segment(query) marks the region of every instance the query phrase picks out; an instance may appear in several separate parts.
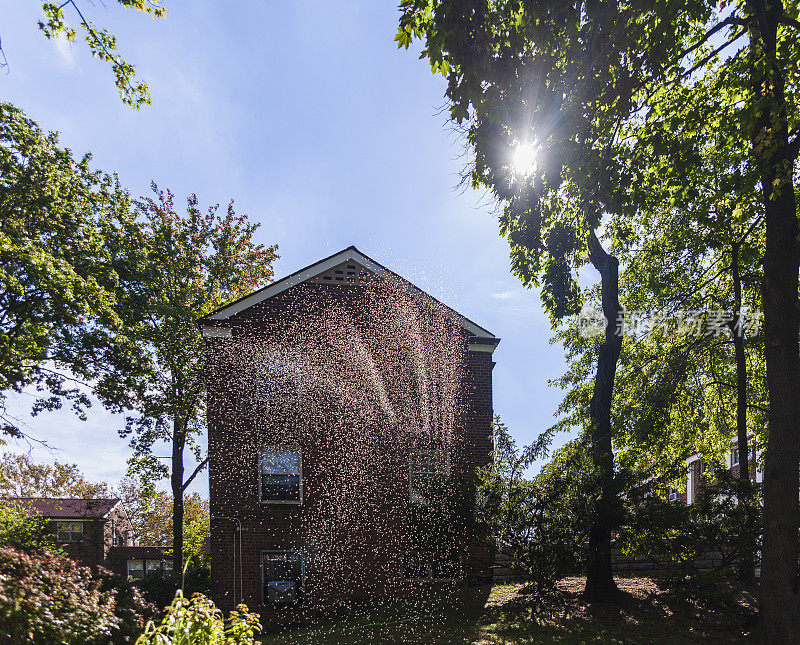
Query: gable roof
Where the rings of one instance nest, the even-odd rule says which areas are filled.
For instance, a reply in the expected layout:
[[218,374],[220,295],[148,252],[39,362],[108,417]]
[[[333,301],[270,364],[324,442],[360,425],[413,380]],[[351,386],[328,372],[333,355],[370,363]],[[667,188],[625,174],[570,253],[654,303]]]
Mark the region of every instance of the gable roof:
[[88,499],[66,498],[45,498],[5,497],[6,500],[20,503],[29,507],[45,518],[84,519],[103,519],[122,501],[117,498],[94,498]]
[[323,280],[344,282],[344,276],[334,278],[329,274],[333,272],[342,273],[338,266],[349,262],[354,263],[375,274],[394,283],[410,293],[418,301],[441,308],[447,316],[473,335],[487,340],[496,338],[493,334],[415,286],[410,282],[361,252],[354,245],[314,263],[212,312],[200,318],[197,323],[206,324],[215,321],[222,321],[252,306],[270,298],[298,284],[309,281],[323,282]]

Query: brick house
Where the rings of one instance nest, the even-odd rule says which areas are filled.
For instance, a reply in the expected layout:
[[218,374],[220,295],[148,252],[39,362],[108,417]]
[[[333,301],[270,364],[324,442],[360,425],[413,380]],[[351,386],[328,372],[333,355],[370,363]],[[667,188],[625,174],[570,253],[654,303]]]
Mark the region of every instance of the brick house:
[[[709,460],[704,458],[703,454],[697,451],[692,451],[686,459],[687,473],[685,490],[671,489],[671,499],[679,500],[688,504],[692,504],[698,492],[705,482],[713,481],[714,464]],[[740,471],[738,440],[733,438],[725,457],[725,466],[733,478],[738,478]],[[753,464],[753,447],[751,443],[750,450],[750,480],[760,484],[763,480],[763,472]]]
[[145,572],[171,570],[172,562],[164,557],[165,547],[145,547],[137,545],[133,527],[120,499],[112,498],[31,498],[9,497],[5,500],[17,503],[29,512],[38,514],[52,522],[56,539],[68,557],[85,566],[102,566],[123,577],[142,578]]
[[458,584],[490,578],[490,549],[475,538],[469,524],[470,482],[476,468],[489,463],[491,450],[493,352],[500,339],[351,246],[201,318],[198,322],[206,344],[208,442],[211,527],[211,565],[215,599],[224,608],[242,601],[266,615],[296,616],[305,610],[363,597],[403,595],[445,579]]

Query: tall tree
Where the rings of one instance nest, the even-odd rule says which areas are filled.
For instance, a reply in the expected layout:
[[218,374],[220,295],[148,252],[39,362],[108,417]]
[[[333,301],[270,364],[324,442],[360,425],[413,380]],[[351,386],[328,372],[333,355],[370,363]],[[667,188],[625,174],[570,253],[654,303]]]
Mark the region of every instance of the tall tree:
[[[616,368],[623,342],[617,325],[621,314],[618,279],[619,261],[601,244],[600,231],[605,214],[632,215],[636,209],[619,198],[628,179],[618,157],[620,127],[641,108],[637,93],[653,69],[659,68],[676,41],[681,41],[690,26],[671,19],[678,9],[674,6],[652,8],[652,3],[636,2],[617,8],[595,3],[491,1],[407,0],[403,4],[397,43],[407,48],[414,37],[424,39],[423,56],[429,58],[432,69],[447,76],[452,119],[463,126],[476,155],[470,174],[473,186],[486,185],[503,205],[500,230],[510,240],[512,269],[527,286],[541,285],[543,300],[555,325],[580,307],[577,271],[588,262],[600,273],[605,336],[598,348],[593,394],[588,404],[588,430],[591,436],[593,464],[599,475],[600,488],[595,497],[585,597],[594,600],[607,599],[618,591],[611,571],[611,543],[615,498],[611,416]],[[648,30],[641,27],[647,17],[659,26]]]
[[[197,441],[205,422],[204,346],[195,322],[199,317],[266,284],[273,277],[273,264],[277,257],[277,246],[264,246],[253,241],[259,225],[250,223],[245,215],[236,214],[232,201],[221,216],[216,205],[202,212],[194,195],[188,197],[185,213],[176,210],[173,195],[153,185],[154,197],[139,200],[137,208],[142,227],[137,251],[120,264],[121,283],[119,312],[125,322],[127,338],[145,350],[146,358],[138,367],[138,380],[132,392],[127,392],[136,414],[129,417],[122,436],[130,436],[134,454],[129,463],[130,471],[151,488],[156,480],[169,476],[173,502],[173,548],[176,571],[180,570],[183,547],[184,492],[207,462]],[[199,463],[193,472],[186,474],[184,460],[188,449]],[[167,464],[159,461],[157,453],[161,444],[166,444],[171,453]]]
[[15,106],[3,102],[0,106],[0,290],[0,431],[18,436],[24,433],[18,422],[5,413],[6,392],[33,387],[43,394],[33,405],[33,411],[58,408],[67,400],[81,417],[90,402],[87,392],[93,389],[111,409],[119,409],[123,402],[102,389],[111,373],[116,380],[130,381],[129,371],[124,369],[133,354],[131,346],[118,340],[121,321],[115,310],[118,279],[114,262],[125,252],[126,230],[134,226],[128,194],[114,177],[92,169],[89,154],[76,161],[70,150],[58,146],[57,134],[44,132]]
[[[766,217],[763,294],[770,433],[765,463],[764,540],[761,593],[762,638],[796,642],[800,639],[800,609],[797,567],[785,565],[798,560],[798,465],[800,458],[800,401],[795,392],[800,365],[799,332],[797,210],[794,182],[799,149],[797,82],[800,59],[798,3],[748,0],[722,5],[705,1],[615,4],[497,1],[406,0],[403,4],[398,44],[407,46],[415,36],[426,40],[422,55],[429,58],[434,70],[446,74],[453,119],[469,122],[468,136],[476,151],[477,183],[514,187],[500,172],[503,152],[520,127],[534,122],[540,133],[560,129],[571,114],[585,115],[592,124],[617,114],[624,126],[618,130],[613,118],[604,122],[613,142],[615,133],[664,114],[659,110],[676,86],[692,87],[697,79],[722,72],[725,82],[709,116],[720,106],[741,106],[741,135],[749,139],[748,159],[761,175],[758,196]],[[592,164],[592,156],[568,155],[573,146],[586,140],[580,128],[564,139],[566,147],[546,146],[568,178],[560,195],[573,196],[568,177],[585,175],[602,184],[607,176],[618,176],[613,165]],[[560,96],[546,93],[555,68],[564,90]],[[672,120],[667,144],[683,136],[680,120]],[[615,74],[631,66],[640,69],[640,75]],[[545,105],[550,119],[542,119],[536,105]],[[630,172],[624,182],[636,181],[637,174],[623,163]],[[602,139],[594,149],[601,155],[607,148]],[[533,212],[536,230],[541,222],[541,213]],[[480,169],[493,169],[484,183]],[[480,136],[481,128],[495,147]]]
[[[118,493],[127,512],[140,545],[147,546],[171,546],[173,537],[173,504],[171,494],[163,491],[149,491],[138,481],[127,476],[115,489]],[[209,501],[195,492],[184,496],[184,528],[194,525],[206,526],[209,522]]]

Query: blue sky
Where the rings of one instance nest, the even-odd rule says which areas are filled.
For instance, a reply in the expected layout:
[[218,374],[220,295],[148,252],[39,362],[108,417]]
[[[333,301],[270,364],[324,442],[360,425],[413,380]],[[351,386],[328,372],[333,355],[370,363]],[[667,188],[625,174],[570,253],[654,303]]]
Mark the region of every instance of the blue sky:
[[[519,441],[526,444],[551,424],[562,393],[546,385],[565,369],[560,345],[550,345],[551,329],[536,292],[524,289],[509,272],[508,245],[499,235],[494,207],[483,193],[458,188],[458,175],[465,165],[463,142],[449,128],[442,109],[445,85],[413,51],[397,51],[393,38],[397,22],[396,2],[253,2],[167,1],[168,17],[158,22],[107,3],[84,3],[87,17],[117,33],[120,49],[150,86],[154,104],[135,113],[119,101],[110,69],[90,57],[84,44],[48,43],[36,28],[40,3],[5,2],[0,37],[10,64],[9,75],[0,74],[3,98],[20,106],[45,129],[60,131],[62,143],[78,154],[91,150],[96,168],[117,172],[135,196],[147,193],[151,179],[182,197],[195,191],[202,204],[236,201],[237,209],[261,224],[258,241],[280,245],[277,278],[352,244],[504,339],[495,353],[494,404]],[[32,449],[35,458],[76,462],[90,478],[116,481],[124,474],[129,450],[116,431],[124,421],[95,406],[84,423],[66,411],[27,418],[30,394],[14,398],[13,407],[33,435],[45,439],[55,450]],[[192,489],[208,492],[205,476]],[[29,450],[28,446],[10,444],[11,450]]]

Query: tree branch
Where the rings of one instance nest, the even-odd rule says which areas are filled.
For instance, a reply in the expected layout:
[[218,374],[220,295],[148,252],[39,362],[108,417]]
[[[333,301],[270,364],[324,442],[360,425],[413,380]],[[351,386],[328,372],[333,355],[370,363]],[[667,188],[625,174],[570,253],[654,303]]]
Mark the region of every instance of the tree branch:
[[189,477],[182,485],[182,493],[190,485],[194,478],[198,475],[208,462],[209,458],[207,456],[203,461],[199,463],[193,472]]

